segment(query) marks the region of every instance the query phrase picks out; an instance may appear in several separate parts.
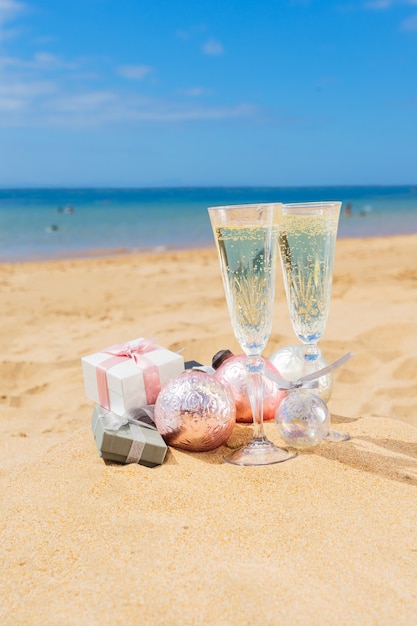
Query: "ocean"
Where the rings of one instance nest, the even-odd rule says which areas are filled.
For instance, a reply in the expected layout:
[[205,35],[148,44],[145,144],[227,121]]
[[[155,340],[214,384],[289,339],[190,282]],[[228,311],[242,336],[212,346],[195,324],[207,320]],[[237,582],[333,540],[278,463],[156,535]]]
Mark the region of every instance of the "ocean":
[[371,237],[417,233],[417,185],[397,187],[381,186],[367,187],[253,187],[118,189],[0,189],[0,261],[5,262],[80,257],[126,251],[156,251],[213,246],[214,242],[207,211],[209,206],[264,202],[303,202],[325,200],[338,200],[343,202],[338,233],[339,238]]

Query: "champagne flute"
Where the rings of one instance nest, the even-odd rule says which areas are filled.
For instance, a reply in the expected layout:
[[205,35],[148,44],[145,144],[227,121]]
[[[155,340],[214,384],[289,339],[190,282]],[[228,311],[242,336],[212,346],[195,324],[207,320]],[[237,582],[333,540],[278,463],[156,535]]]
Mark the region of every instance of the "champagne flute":
[[217,247],[226,299],[233,329],[236,337],[247,357],[246,364],[248,375],[248,390],[253,416],[253,436],[251,442],[224,458],[226,462],[244,466],[265,465],[282,462],[297,454],[277,447],[265,436],[263,421],[263,377],[264,361],[261,355],[269,339],[271,331],[274,301],[279,222],[282,203],[213,207],[208,209],[210,219]]
[[[295,333],[303,345],[304,366],[302,376],[320,369],[319,361],[321,354],[318,343],[324,332],[327,321],[331,297],[334,256],[341,202],[312,202],[309,203],[284,204],[282,209],[279,238],[279,247],[285,288],[290,316]],[[349,439],[349,434],[330,430],[326,440],[341,441]]]

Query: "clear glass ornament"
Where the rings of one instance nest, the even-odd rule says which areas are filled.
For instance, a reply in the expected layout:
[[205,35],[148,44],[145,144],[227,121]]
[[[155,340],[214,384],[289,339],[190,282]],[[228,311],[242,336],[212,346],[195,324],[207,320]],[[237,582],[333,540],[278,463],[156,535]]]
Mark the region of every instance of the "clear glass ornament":
[[[326,367],[329,363],[321,353],[316,360],[308,361],[305,356],[304,346],[299,345],[284,347],[273,353],[269,360],[281,374],[282,377],[293,382],[302,376],[322,368]],[[333,375],[330,373],[318,379],[319,388],[311,390],[316,394],[326,403],[330,400],[333,387]]]
[[288,391],[278,407],[275,417],[275,423],[282,439],[293,447],[302,449],[314,446],[318,444],[328,435],[330,422],[330,415],[326,403],[318,396],[302,388],[299,388]]
[[162,388],[155,405],[154,419],[158,430],[168,445],[176,448],[193,451],[208,451],[217,448],[225,443],[231,434],[235,423],[235,403],[227,388],[218,381],[212,375],[196,370],[186,370],[180,375],[172,379]]

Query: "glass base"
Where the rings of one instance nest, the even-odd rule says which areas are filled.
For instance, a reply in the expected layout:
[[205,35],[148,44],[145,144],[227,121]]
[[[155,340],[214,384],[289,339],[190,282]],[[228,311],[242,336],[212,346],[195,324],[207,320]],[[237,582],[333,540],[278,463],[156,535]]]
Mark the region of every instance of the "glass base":
[[259,466],[279,463],[288,460],[297,456],[297,452],[291,451],[277,447],[265,437],[264,439],[253,439],[250,443],[243,447],[236,450],[228,456],[223,457],[224,462],[242,466]]
[[336,443],[350,440],[350,436],[349,433],[346,433],[333,430],[330,430],[326,437],[325,436],[324,441],[334,442]]

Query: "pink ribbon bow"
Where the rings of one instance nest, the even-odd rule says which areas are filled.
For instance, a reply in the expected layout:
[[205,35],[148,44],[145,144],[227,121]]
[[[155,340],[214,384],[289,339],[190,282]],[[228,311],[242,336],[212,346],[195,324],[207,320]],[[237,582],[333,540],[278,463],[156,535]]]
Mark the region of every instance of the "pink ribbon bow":
[[110,404],[107,380],[107,371],[114,366],[129,359],[133,359],[140,369],[142,370],[146,395],[146,403],[150,405],[155,403],[157,397],[161,389],[161,385],[158,368],[145,354],[161,348],[160,346],[153,343],[154,339],[141,339],[122,344],[116,344],[101,351],[113,355],[109,358],[97,365],[96,372],[100,405],[110,411]]

